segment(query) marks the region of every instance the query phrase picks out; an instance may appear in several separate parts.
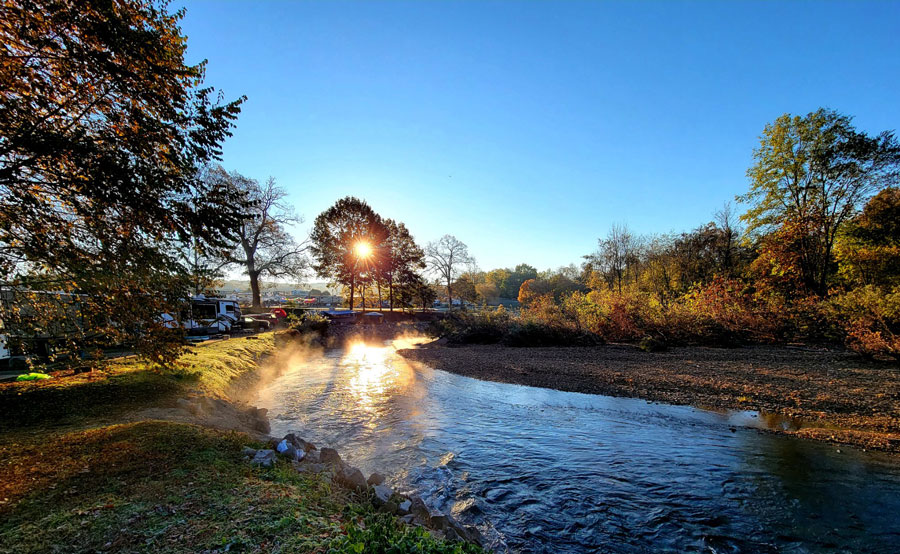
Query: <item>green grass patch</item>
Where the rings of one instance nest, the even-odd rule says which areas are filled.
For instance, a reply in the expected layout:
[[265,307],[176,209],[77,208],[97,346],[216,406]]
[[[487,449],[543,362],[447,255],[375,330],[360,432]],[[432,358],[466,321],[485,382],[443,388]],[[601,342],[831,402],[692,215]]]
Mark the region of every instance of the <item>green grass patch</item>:
[[63,372],[56,373],[53,379],[25,382],[0,383],[0,431],[26,428],[37,424],[68,425],[89,421],[112,422],[122,414],[148,406],[157,405],[163,400],[192,389],[202,393],[214,395],[222,393],[233,380],[257,368],[259,359],[274,351],[274,342],[271,332],[251,338],[238,338],[194,346],[180,358],[172,368],[159,368],[137,358],[114,361],[104,370],[83,373]]
[[253,468],[242,458],[241,447],[252,443],[247,435],[182,424],[149,421],[30,438],[23,442],[0,442],[3,478],[0,484],[0,552],[76,552],[87,551],[167,553],[208,551],[251,552],[374,552],[443,554],[481,552],[474,547],[440,542],[422,530],[407,527],[392,516],[374,513],[366,497],[332,485],[326,477],[298,473],[283,459],[272,469]]

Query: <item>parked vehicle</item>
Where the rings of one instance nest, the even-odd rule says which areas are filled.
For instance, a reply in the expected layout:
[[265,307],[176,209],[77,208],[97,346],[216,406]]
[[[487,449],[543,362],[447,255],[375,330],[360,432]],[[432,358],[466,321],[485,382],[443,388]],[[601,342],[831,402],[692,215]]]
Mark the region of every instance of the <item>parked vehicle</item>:
[[[10,362],[11,354],[9,349],[6,343],[6,336],[0,333],[0,369],[8,367]],[[2,328],[2,322],[0,322],[0,328]]]
[[243,319],[238,301],[228,299],[199,295],[192,298],[190,306],[186,313],[182,314],[182,323],[188,337],[213,336],[230,333],[243,328]]

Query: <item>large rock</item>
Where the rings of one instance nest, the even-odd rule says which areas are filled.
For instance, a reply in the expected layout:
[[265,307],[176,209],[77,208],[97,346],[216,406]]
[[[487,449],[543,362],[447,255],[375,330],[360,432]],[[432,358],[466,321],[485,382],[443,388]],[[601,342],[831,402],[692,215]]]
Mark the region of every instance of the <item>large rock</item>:
[[367,480],[367,483],[372,486],[382,485],[385,481],[385,477],[381,474],[377,472],[373,472]]
[[284,440],[285,440],[292,444],[297,448],[308,452],[316,450],[316,446],[312,443],[304,440],[293,433],[288,433],[290,434],[285,435]]
[[[335,449],[329,448],[323,448],[320,450],[319,459],[321,463],[333,465],[339,467],[343,466],[343,462],[339,454]],[[365,483],[365,478],[363,478],[363,482]]]
[[382,506],[388,503],[393,495],[393,491],[390,487],[383,485],[376,485],[373,489],[374,496],[373,501],[376,506]]
[[305,451],[296,447],[286,440],[281,440],[276,447],[277,451],[289,459],[296,461],[302,460],[307,455]]
[[266,449],[257,451],[251,461],[251,465],[257,465],[263,467],[273,467],[276,457],[276,453],[274,450]]
[[403,501],[398,504],[398,512],[402,515],[413,515],[410,514],[412,506],[412,502],[408,499]]
[[363,490],[367,488],[367,485],[365,477],[361,471],[357,468],[351,467],[346,467],[338,473],[337,478],[338,481],[348,487],[358,490]]

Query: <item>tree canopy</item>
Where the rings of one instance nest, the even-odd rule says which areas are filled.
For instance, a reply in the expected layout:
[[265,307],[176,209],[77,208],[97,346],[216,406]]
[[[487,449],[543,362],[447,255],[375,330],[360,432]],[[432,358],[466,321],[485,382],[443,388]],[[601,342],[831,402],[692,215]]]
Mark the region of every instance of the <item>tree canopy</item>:
[[856,130],[849,117],[832,110],[820,109],[805,116],[782,115],[764,128],[759,147],[754,150],[754,163],[747,172],[751,189],[739,199],[751,205],[742,218],[752,235],[779,235],[775,249],[786,243],[793,244],[794,261],[802,284],[817,294],[824,295],[834,269],[833,246],[841,226],[873,193],[895,181],[900,173],[900,145],[892,133],[887,131],[873,137]]
[[[166,333],[157,324],[158,315],[187,293],[190,282],[188,271],[174,253],[183,242],[191,240],[221,246],[235,234],[245,205],[240,195],[197,178],[197,168],[219,156],[244,98],[222,103],[213,89],[204,86],[204,64],[188,65],[184,60],[186,41],[178,25],[184,12],[169,13],[164,3],[133,0],[11,0],[0,7],[0,33],[3,39],[0,96],[0,275],[5,286],[79,294],[85,316],[97,322],[88,336],[73,337],[69,350],[136,338],[145,345]],[[3,313],[4,319],[19,317],[14,313]]]

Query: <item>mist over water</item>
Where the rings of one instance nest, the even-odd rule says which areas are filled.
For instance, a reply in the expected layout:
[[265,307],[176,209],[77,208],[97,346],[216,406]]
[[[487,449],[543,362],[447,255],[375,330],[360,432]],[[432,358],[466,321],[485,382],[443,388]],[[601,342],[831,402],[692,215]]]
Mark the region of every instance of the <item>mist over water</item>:
[[[397,489],[419,493],[430,507],[452,513],[466,523],[478,525],[498,550],[525,552],[645,551],[652,550],[716,552],[895,552],[900,541],[900,458],[810,442],[733,426],[751,418],[641,401],[480,381],[408,363],[390,345],[357,345],[299,358],[279,377],[260,390],[256,405],[269,409],[273,436],[293,431],[318,444],[336,447],[349,462],[367,472],[384,472]],[[397,342],[401,348],[414,343],[415,339]]]

